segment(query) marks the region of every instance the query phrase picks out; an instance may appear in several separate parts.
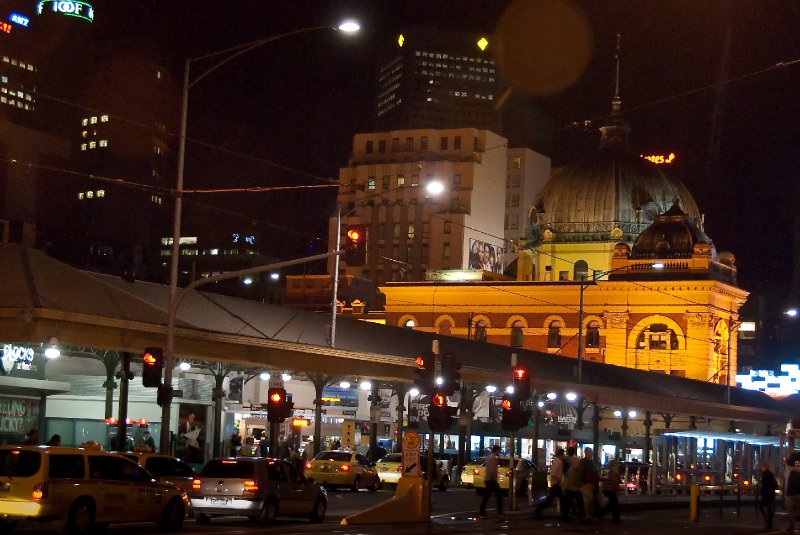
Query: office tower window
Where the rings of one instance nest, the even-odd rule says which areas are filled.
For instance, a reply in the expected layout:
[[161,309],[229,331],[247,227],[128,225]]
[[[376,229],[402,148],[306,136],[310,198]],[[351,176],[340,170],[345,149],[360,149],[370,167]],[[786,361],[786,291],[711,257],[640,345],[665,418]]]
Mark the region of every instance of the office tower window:
[[368,178],[367,185],[367,189],[370,190],[375,190],[376,188],[376,180],[374,176],[372,176]]
[[457,150],[461,149],[461,136],[454,136],[454,149]]
[[448,150],[448,137],[444,136],[446,137],[442,137],[440,141],[440,150]]
[[387,189],[390,188],[390,179],[389,175],[383,175],[382,180],[382,185],[383,189]]
[[93,191],[90,191],[86,192],[86,198],[88,199],[92,199],[94,195],[94,193]]
[[411,181],[411,186],[414,187],[418,186],[419,182],[419,176],[416,174],[412,174]]
[[100,119],[101,122],[108,122],[109,120],[109,115],[105,114],[101,116]]
[[442,258],[444,259],[448,259],[450,258],[451,250],[451,246],[449,242],[444,242],[443,247],[443,251]]
[[373,152],[373,142],[374,141],[370,140],[366,142],[366,153],[368,154],[372,154]]
[[407,235],[408,239],[409,239],[413,240],[415,236],[415,228],[413,222],[412,224],[408,224],[408,228]]
[[78,199],[80,200],[84,200],[85,196],[86,195],[82,192],[78,193]]
[[99,198],[104,198],[105,196],[105,191],[103,190],[99,190],[96,192],[96,196]]
[[511,207],[519,207],[519,194],[517,193],[512,193],[510,197],[511,197],[510,202],[511,200]]
[[397,223],[393,225],[393,235],[392,237],[397,240],[400,236],[400,229],[401,227],[399,223]]
[[82,143],[80,146],[80,150],[82,151],[86,151],[88,146],[87,143]]
[[398,175],[397,178],[397,187],[401,187],[404,186],[405,182],[405,179],[403,175]]
[[104,140],[99,140],[99,146],[102,147],[107,147],[108,145],[108,140],[106,140],[102,139]]

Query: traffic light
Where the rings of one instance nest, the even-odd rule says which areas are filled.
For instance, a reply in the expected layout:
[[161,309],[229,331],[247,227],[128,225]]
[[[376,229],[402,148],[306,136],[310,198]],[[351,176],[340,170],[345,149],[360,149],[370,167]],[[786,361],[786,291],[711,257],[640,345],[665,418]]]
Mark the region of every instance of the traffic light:
[[429,406],[428,424],[431,432],[435,433],[447,431],[451,425],[451,418],[456,415],[457,407],[450,407],[447,403],[447,397],[442,391],[438,390],[432,394]]
[[460,390],[460,372],[461,364],[452,353],[443,354],[441,370],[442,382],[441,389],[448,395],[453,395],[455,391]]
[[435,382],[436,354],[430,351],[419,353],[415,360],[417,366],[415,373],[417,377],[415,381],[415,387],[419,390],[420,394],[429,394],[434,390]]
[[171,402],[174,395],[174,390],[172,387],[168,388],[163,385],[159,385],[157,395],[157,404],[160,406],[169,405]]
[[159,387],[162,383],[162,370],[164,366],[164,358],[163,349],[158,347],[145,348],[143,355],[143,361],[142,378],[144,387]]
[[267,405],[268,417],[268,422],[281,423],[291,415],[294,404],[288,400],[287,393],[284,388],[268,388],[268,401]]
[[346,232],[346,240],[344,252],[345,261],[348,266],[355,267],[365,265],[367,257],[367,230],[365,225],[348,225]]
[[502,429],[506,431],[515,431],[528,425],[528,421],[530,417],[530,411],[523,408],[525,402],[520,401],[516,393],[511,394],[507,393],[503,397],[501,404],[502,414]]
[[528,367],[523,365],[517,365],[513,370],[512,383],[514,387],[514,392],[517,399],[524,402],[529,400],[531,396],[531,382],[530,371]]

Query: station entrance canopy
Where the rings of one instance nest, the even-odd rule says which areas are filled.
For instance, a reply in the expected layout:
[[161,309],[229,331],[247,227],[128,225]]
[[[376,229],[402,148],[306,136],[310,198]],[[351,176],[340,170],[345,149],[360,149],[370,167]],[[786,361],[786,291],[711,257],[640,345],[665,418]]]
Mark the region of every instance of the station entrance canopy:
[[728,432],[716,432],[712,430],[704,430],[693,429],[689,430],[662,430],[654,431],[654,433],[660,436],[681,438],[712,439],[733,442],[741,442],[752,445],[763,446],[781,446],[781,441],[779,437],[773,436],[767,436]]
[[[431,348],[433,340],[438,339],[441,353],[454,353],[462,364],[461,377],[481,388],[488,384],[504,385],[511,381],[510,354],[516,352],[519,363],[528,364],[536,392],[574,390],[587,404],[631,406],[646,410],[785,425],[791,412],[787,405],[760,392],[704,382],[592,362],[584,362],[582,384],[576,384],[574,359],[566,357],[342,318],[337,319],[336,348],[329,345],[330,315],[201,292],[191,291],[184,298],[175,318],[175,358],[230,362],[245,367],[293,370],[299,373],[366,377],[384,381],[413,382],[416,354]],[[0,269],[5,279],[0,288],[0,342],[26,344],[36,347],[55,336],[63,346],[140,353],[146,347],[165,346],[169,290],[167,286],[80,271],[49,257],[40,251],[13,245],[0,245]]]

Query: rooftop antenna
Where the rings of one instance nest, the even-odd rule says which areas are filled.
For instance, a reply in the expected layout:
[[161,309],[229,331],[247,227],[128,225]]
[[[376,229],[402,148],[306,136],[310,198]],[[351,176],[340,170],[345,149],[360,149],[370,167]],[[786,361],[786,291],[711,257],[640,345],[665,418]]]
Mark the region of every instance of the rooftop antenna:
[[621,34],[617,34],[617,37],[615,53],[615,91],[612,103],[612,114],[619,114],[621,110],[620,83],[620,61],[621,39]]

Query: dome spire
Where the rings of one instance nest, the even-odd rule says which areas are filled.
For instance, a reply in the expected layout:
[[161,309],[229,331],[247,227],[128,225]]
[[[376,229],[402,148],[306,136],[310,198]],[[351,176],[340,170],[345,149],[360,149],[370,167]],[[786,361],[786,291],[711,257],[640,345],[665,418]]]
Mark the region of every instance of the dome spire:
[[617,34],[615,54],[615,89],[614,96],[612,100],[612,110],[609,119],[604,126],[600,127],[601,134],[600,147],[606,149],[629,152],[630,148],[629,140],[630,128],[622,118],[620,90],[620,65],[621,35]]

